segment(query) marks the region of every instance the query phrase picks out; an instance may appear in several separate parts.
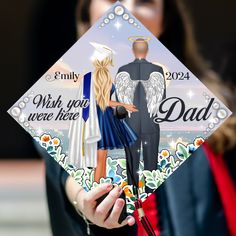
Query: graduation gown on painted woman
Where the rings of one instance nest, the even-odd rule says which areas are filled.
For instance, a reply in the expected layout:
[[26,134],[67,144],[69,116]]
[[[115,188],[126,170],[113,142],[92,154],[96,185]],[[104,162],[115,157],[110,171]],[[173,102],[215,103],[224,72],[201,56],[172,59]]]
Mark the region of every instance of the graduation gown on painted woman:
[[85,108],[75,108],[73,112],[80,112],[81,114],[78,119],[71,121],[70,126],[68,138],[69,138],[69,150],[68,155],[70,163],[75,165],[78,168],[93,167],[97,167],[97,143],[101,138],[100,130],[99,128],[97,111],[94,91],[93,87],[92,72],[88,72],[81,81],[78,88],[77,99],[89,99],[89,105]]

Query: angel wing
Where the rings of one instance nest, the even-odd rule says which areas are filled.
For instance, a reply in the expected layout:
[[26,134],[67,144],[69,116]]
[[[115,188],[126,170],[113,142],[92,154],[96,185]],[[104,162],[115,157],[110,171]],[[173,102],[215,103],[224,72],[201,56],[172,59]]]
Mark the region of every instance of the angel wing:
[[[130,74],[128,72],[122,71],[123,72],[119,72],[116,77],[114,83],[116,88],[116,92],[119,102],[121,102],[127,104],[133,104],[134,97],[134,93],[137,85],[139,82],[140,81],[135,81],[130,78]],[[131,115],[131,114],[132,113],[128,112],[130,118]]]
[[145,81],[146,80],[141,80],[141,82],[144,87],[146,94],[147,106],[150,117],[156,116],[158,112],[159,103],[162,101],[165,90],[165,80],[163,76],[160,72],[152,72],[150,75],[149,79]]
[[123,103],[129,104],[133,104],[134,95],[135,89],[138,83],[138,81],[131,80],[130,75],[128,72],[123,72],[125,71],[118,73],[116,77],[114,82],[116,89],[117,96],[119,101]]

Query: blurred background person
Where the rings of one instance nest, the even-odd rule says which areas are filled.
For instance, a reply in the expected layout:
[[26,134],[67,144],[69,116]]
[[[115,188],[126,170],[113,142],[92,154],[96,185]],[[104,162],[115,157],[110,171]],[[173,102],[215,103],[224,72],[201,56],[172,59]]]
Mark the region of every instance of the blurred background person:
[[[222,170],[216,169],[212,170],[211,161],[210,156],[222,155],[234,147],[236,141],[233,137],[235,136],[235,118],[231,117],[209,140],[205,148],[201,148],[169,179],[157,190],[155,199],[149,200],[146,204],[154,206],[153,202],[158,202],[155,214],[157,220],[151,223],[158,224],[161,235],[179,235],[183,236],[200,235],[228,235],[234,231],[230,217],[233,213],[228,213],[227,206],[224,205],[223,189],[219,187],[217,173]],[[218,77],[210,68],[199,54],[189,17],[188,11],[185,7],[182,1],[167,0],[163,1],[130,1],[122,1],[126,7],[181,61],[203,82],[227,104],[232,109],[233,101],[229,91],[221,82]],[[82,35],[110,8],[114,1],[105,1],[101,0],[85,1],[81,0],[78,5],[77,12],[77,27],[78,37]],[[122,232],[121,229],[111,231],[93,226],[92,231],[95,235],[115,233],[120,234],[122,233],[131,234],[130,228]],[[65,185],[66,178],[71,179],[62,169],[61,177],[59,173],[58,179],[63,177]],[[52,162],[48,167],[50,172],[52,172]],[[58,220],[52,215],[51,217],[52,221]],[[230,177],[230,172],[226,170],[226,175]],[[78,225],[75,226],[82,228],[84,224]],[[50,189],[48,194],[54,194]],[[73,215],[66,215],[67,219]],[[70,199],[70,193],[66,193]],[[65,196],[64,201],[68,201]],[[49,206],[53,203],[49,201]]]
[[[235,134],[235,121],[232,117],[209,141],[205,148],[200,149],[156,191],[155,199],[150,203],[158,208],[156,212],[156,223],[162,235],[234,235],[231,213],[225,201],[229,193],[220,187],[219,178],[219,166],[213,160],[220,160],[223,155],[223,160],[226,165],[224,169],[220,169],[220,173],[224,173],[224,178],[228,182],[226,190],[231,188],[232,203],[234,198],[235,183],[230,181],[235,179]],[[179,59],[201,80],[215,93],[233,109],[234,101],[227,89],[223,87],[216,75],[208,68],[198,52],[188,15],[189,11],[184,6],[182,2],[178,0],[134,1],[122,1],[130,11]],[[34,23],[32,40],[33,44],[32,57],[34,61],[32,69],[35,78],[39,78],[76,40],[76,35],[81,36],[115,1],[94,0],[92,1],[47,1],[42,4],[37,17],[38,26]],[[64,184],[68,177],[64,171],[44,153],[46,158],[47,176],[46,175],[48,198],[52,228],[54,235],[81,235],[86,234],[86,225],[81,217],[79,217],[64,191]],[[196,22],[199,22],[199,28],[206,24],[199,15],[204,9],[207,15],[213,6],[219,9],[219,2],[215,1],[201,4],[196,8],[197,3],[187,1],[194,10],[199,9],[196,13]],[[208,42],[211,47],[205,47],[208,58],[215,57],[206,49],[213,48],[217,41],[222,39],[217,38],[214,42]],[[95,235],[102,235],[97,232],[109,235],[111,231],[94,227]],[[226,65],[222,70],[232,77],[231,71],[232,65],[228,70]],[[222,65],[221,58],[217,58],[214,65]],[[205,27],[207,31],[202,34],[207,38],[209,27]],[[122,229],[118,229],[116,234],[122,234]],[[12,98],[13,103],[21,94]],[[225,64],[230,65],[234,61],[230,60]],[[75,21],[76,15],[78,20],[76,26]],[[210,11],[213,19],[214,13]],[[216,27],[218,32],[222,30]],[[230,27],[222,27],[223,30]],[[221,51],[218,55],[224,55]],[[216,159],[211,157],[217,155]]]

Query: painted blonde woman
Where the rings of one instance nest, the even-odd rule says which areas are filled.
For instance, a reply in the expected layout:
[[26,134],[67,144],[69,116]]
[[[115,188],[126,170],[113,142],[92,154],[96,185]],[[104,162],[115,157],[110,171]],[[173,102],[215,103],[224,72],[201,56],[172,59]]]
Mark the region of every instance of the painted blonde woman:
[[97,167],[95,168],[94,181],[99,182],[100,178],[106,177],[106,162],[108,150],[117,149],[122,149],[133,144],[137,139],[135,132],[130,128],[124,120],[117,118],[114,114],[113,108],[119,106],[123,106],[126,110],[130,112],[134,112],[138,111],[134,105],[120,103],[110,99],[115,91],[115,87],[112,81],[112,77],[108,67],[113,66],[113,50],[106,46],[96,43],[90,43],[96,49],[92,58],[94,67],[93,76],[94,89],[97,107],[97,111],[99,127],[100,128],[101,138],[98,142],[97,147]]

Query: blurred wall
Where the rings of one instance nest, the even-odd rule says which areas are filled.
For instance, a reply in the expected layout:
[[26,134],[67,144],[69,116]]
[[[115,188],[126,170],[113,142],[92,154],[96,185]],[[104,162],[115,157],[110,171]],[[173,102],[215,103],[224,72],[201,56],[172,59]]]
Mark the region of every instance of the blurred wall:
[[208,61],[212,65],[213,69],[221,75],[223,80],[231,80],[235,84],[234,78],[236,74],[236,35],[235,18],[236,0],[229,0],[225,1],[219,0],[206,0],[208,1],[200,0],[186,0],[186,2],[189,2],[190,8],[195,26],[195,34],[197,38],[200,45],[200,49],[202,53]]
[[[0,10],[1,40],[1,89],[1,130],[0,147],[1,153],[0,158],[35,158],[37,155],[32,144],[32,139],[6,112],[9,107],[32,86],[35,81],[75,42],[75,26],[73,25],[75,14],[74,9],[76,4],[76,0],[71,1],[61,0],[23,0],[21,1],[14,0],[10,1],[2,1]],[[186,0],[192,13],[195,26],[196,35],[200,43],[201,52],[211,62],[214,69],[222,74],[223,78],[232,79],[236,68],[233,57],[235,53],[236,30],[233,18],[236,7],[236,0],[230,0],[226,1],[218,0]],[[57,41],[50,33],[52,28],[57,34]]]
[[20,1],[16,0],[10,1],[1,1],[0,13],[1,37],[1,81],[1,116],[0,121],[2,138],[0,138],[1,142],[0,147],[1,153],[0,158],[29,157],[35,157],[36,155],[32,146],[32,142],[30,137],[6,112],[21,95],[29,88],[33,81],[31,80],[30,76],[29,43],[30,43],[29,30],[33,13],[39,1],[25,0]]
[[23,130],[6,112],[38,79],[55,61],[69,49],[76,40],[76,29],[74,24],[75,18],[75,12],[76,0],[39,0],[35,1],[29,0],[18,1],[14,0],[10,2],[5,1],[1,3],[1,26],[2,30],[1,39],[1,45],[3,54],[1,58],[2,83],[1,102],[1,130],[4,138],[1,138],[0,147],[1,153],[0,158],[37,158],[38,155],[34,148],[30,135]]

